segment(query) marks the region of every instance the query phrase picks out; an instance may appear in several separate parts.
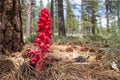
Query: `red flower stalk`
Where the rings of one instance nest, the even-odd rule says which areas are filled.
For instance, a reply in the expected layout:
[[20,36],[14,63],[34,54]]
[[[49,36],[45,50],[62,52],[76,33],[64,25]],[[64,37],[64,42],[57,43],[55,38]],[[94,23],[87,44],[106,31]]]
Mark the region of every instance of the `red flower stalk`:
[[51,44],[50,38],[51,39],[52,38],[51,33],[52,35],[51,28],[52,30],[51,21],[52,21],[50,17],[50,13],[49,13],[48,9],[44,8],[43,10],[42,8],[40,15],[39,14],[39,19],[37,23],[38,24],[38,28],[37,33],[38,33],[34,43],[35,44],[33,45],[38,47],[38,50],[31,50],[28,54],[32,55],[30,54],[35,55],[31,58],[30,63],[30,65],[35,67],[37,71],[40,71],[43,67],[46,62],[47,60],[48,62],[48,56],[47,58],[46,54]]

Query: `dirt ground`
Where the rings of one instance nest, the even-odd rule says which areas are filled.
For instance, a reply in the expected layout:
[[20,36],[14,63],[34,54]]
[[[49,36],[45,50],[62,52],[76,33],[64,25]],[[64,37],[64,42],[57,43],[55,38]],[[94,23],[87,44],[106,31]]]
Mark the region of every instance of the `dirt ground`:
[[[76,44],[66,43],[65,44],[61,43],[57,43],[53,44],[50,48],[50,52],[48,54],[50,61],[46,64],[45,68],[41,71],[39,75],[40,77],[39,79],[35,79],[34,70],[34,68],[30,67],[29,64],[29,58],[27,54],[30,50],[36,49],[36,47],[34,47],[32,43],[27,43],[29,44],[26,44],[21,52],[15,53],[14,52],[12,56],[2,59],[4,57],[0,58],[0,65],[2,65],[4,66],[0,67],[0,80],[120,80],[120,72],[118,71],[117,71],[111,67],[111,63],[115,60],[112,60],[108,59],[109,55],[105,54],[103,50],[102,49],[97,47],[95,48],[88,47],[87,45]],[[10,65],[10,67],[6,71],[6,68],[4,68]],[[9,62],[11,64],[8,64],[8,59],[9,60],[13,61],[11,62]],[[6,65],[4,65],[2,64],[6,63]],[[2,62],[4,63],[1,63]],[[12,64],[13,63],[13,66]]]

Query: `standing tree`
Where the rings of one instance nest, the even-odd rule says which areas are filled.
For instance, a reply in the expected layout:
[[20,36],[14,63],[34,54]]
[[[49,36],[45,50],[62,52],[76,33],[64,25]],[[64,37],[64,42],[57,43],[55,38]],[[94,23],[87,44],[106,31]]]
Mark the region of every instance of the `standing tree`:
[[27,1],[25,0],[20,0],[22,1],[21,4],[21,9],[22,13],[21,11],[22,21],[23,33],[23,35],[26,31],[25,32],[26,28],[26,23],[27,17],[26,19],[27,13]]
[[[51,12],[52,24],[51,22],[52,26],[54,26],[54,22],[53,24],[54,18],[54,0],[51,0]],[[52,29],[53,31],[53,35],[54,33],[54,28]]]
[[51,10],[51,2],[48,0],[48,2],[46,6],[48,9],[50,13]]
[[94,1],[91,5],[91,11],[92,9],[91,14],[92,17],[91,18],[92,25],[93,23],[92,30],[92,34],[95,34],[95,5]]
[[105,1],[106,5],[106,13],[107,25],[106,24],[107,28],[107,32],[109,32],[110,31],[109,26],[109,17],[108,12],[109,8],[108,10],[109,3],[108,5],[109,0],[107,0]]
[[72,19],[74,16],[73,12],[71,8],[71,4],[69,0],[66,0],[66,5],[67,3],[66,9],[67,13],[66,16],[67,14],[66,19],[66,26],[68,27],[66,27],[68,31],[72,31],[70,30],[72,27]]
[[37,8],[38,10],[37,6],[38,8],[36,1],[37,0],[32,0],[32,9],[31,13],[32,11],[31,16],[31,23],[30,32],[32,36],[34,31],[35,33],[36,29],[36,24],[38,17],[38,12]]
[[58,0],[58,28],[59,36],[66,36],[66,34],[64,22],[64,15],[63,4],[63,0]]
[[[108,10],[109,8],[109,13],[110,17],[109,20],[111,20],[110,18],[112,17],[112,21],[114,18],[114,22],[117,17],[117,26],[116,27],[114,26],[115,29],[119,30],[118,32],[120,32],[120,2],[119,0],[114,1],[110,0],[109,0],[108,4],[109,2],[109,6]],[[116,17],[116,18],[115,19],[115,17]]]
[[37,15],[35,16],[36,20],[38,19],[37,16],[39,16],[39,13],[42,9],[44,7],[43,0],[40,0],[39,3],[39,5],[37,5],[37,1],[34,1],[35,4],[36,2],[36,7],[33,6],[35,12],[33,12]]
[[43,2],[44,1],[40,0],[40,7],[39,5],[40,12],[44,6],[43,3]]
[[[93,36],[94,35],[96,30],[97,24],[97,19],[95,18],[99,15],[97,13],[100,7],[99,4],[99,0],[95,0],[91,1],[84,1],[85,5],[85,10],[87,10],[83,12],[86,12],[83,14],[87,14],[88,18],[86,18],[87,24],[89,20],[89,22],[93,24],[90,26],[91,25],[85,26],[84,25],[84,29],[86,26],[87,29],[92,30],[88,32],[92,32]],[[84,18],[85,18],[85,17],[84,16]],[[85,22],[85,21],[84,20],[84,22]],[[89,27],[88,28],[88,26],[89,26]],[[90,29],[90,28],[91,28],[92,29]]]
[[21,15],[21,11],[20,0],[0,0],[0,54],[6,54],[6,51],[13,52],[18,51],[22,49],[23,42],[22,29],[22,24]]
[[82,34],[84,34],[84,30],[83,19],[84,10],[83,9],[84,0],[82,0],[81,3],[81,30]]
[[54,0],[54,32],[58,32],[58,1],[56,0]]
[[28,0],[28,6],[27,17],[26,30],[26,35],[29,36],[30,36],[31,27],[31,23],[32,13],[32,0]]
[[78,26],[78,22],[79,23],[74,14],[72,9],[75,9],[75,5],[73,4],[71,4],[70,0],[66,0],[66,5],[67,3],[66,8],[67,14],[66,15],[65,24],[67,27],[66,26],[66,31],[72,32],[73,35],[73,32],[77,32],[78,28],[77,30]]

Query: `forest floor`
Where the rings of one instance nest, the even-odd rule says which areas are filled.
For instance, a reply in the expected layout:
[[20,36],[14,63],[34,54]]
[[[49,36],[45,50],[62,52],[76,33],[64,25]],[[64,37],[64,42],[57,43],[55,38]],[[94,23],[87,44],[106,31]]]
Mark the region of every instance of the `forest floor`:
[[[78,41],[74,41],[74,40],[70,42],[66,42],[58,41],[55,43],[50,47],[50,51],[48,55],[49,56],[51,60],[50,60],[42,71],[41,70],[40,76],[41,80],[120,80],[120,72],[113,68],[112,66],[112,62],[116,61],[109,56],[109,55],[105,53],[103,48],[109,47],[105,45],[104,46],[92,47],[88,45],[90,43],[88,42],[82,43]],[[30,49],[31,50],[35,49],[37,48],[33,46],[33,43],[27,43],[24,47],[22,51],[17,53],[13,53],[13,55],[9,57],[13,62],[17,68],[16,70],[12,69],[13,67],[10,61],[8,65],[8,59],[5,59],[7,60],[2,63],[6,64],[2,66],[4,67],[0,67],[0,69],[4,69],[2,70],[4,71],[0,70],[0,80],[15,80],[13,79],[20,80],[40,80],[34,78],[34,69],[30,68],[30,67],[28,64],[29,59],[27,55],[26,55]],[[6,69],[7,68],[3,68],[7,66],[11,67]],[[1,59],[0,60],[3,60],[3,56]],[[1,66],[3,64],[1,63],[0,63]],[[18,73],[15,76],[14,74]],[[11,72],[8,72],[9,71]],[[17,76],[17,79],[16,77]]]

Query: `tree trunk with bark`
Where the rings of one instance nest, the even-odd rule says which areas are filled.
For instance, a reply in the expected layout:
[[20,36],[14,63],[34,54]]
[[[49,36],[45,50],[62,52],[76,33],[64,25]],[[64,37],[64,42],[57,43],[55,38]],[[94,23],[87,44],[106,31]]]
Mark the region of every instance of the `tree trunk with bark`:
[[82,34],[84,34],[84,30],[83,19],[83,15],[84,11],[83,10],[83,6],[84,2],[83,1],[85,0],[82,0],[81,4],[82,2],[81,7],[81,30]]
[[66,34],[64,22],[64,15],[63,4],[63,0],[58,0],[58,28],[59,36],[66,36]]
[[91,21],[93,25],[92,26],[92,33],[94,36],[95,32],[95,15],[94,4],[96,3],[93,3],[92,6],[92,14],[91,18],[92,20]]
[[30,36],[31,32],[31,24],[32,12],[32,0],[28,0],[28,6],[27,17],[26,30],[26,35],[29,36]]
[[22,49],[23,42],[22,29],[22,24],[21,15],[21,11],[20,0],[0,0],[0,54],[6,54],[6,52],[13,52],[18,51]]
[[108,11],[108,7],[109,3],[108,5],[109,0],[106,0],[106,13],[107,25],[106,23],[107,28],[107,32],[109,32],[110,31],[109,26],[109,18]]
[[52,32],[54,35],[54,22],[53,24],[54,18],[54,0],[51,0],[51,13],[52,23],[51,24],[53,28],[52,27]]

